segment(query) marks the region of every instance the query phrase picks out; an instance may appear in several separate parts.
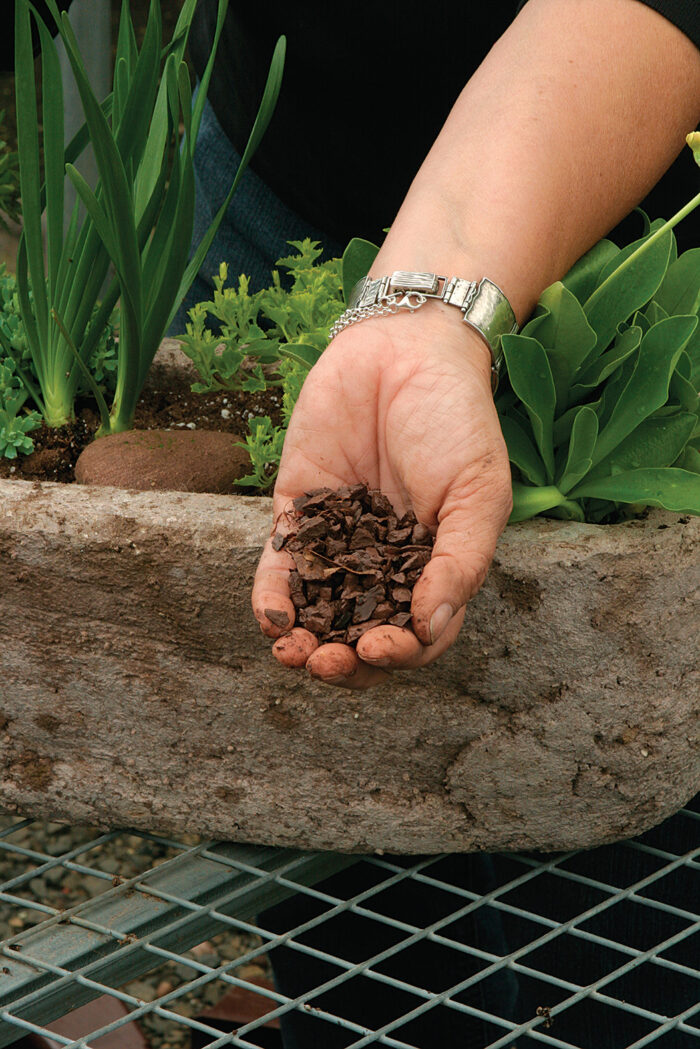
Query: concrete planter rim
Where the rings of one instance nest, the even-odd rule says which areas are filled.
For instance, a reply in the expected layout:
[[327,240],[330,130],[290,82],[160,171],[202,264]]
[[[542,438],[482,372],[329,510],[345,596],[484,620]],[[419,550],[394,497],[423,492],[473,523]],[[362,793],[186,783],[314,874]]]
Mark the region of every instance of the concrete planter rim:
[[0,563],[15,647],[0,650],[4,695],[0,695],[0,806],[9,811],[105,826],[128,825],[173,834],[186,831],[239,840],[338,851],[425,852],[589,847],[637,834],[671,814],[700,789],[700,680],[696,648],[700,573],[700,519],[654,511],[646,519],[605,526],[537,519],[506,528],[486,584],[472,604],[458,643],[435,667],[401,676],[388,688],[357,694],[321,686],[276,666],[249,610],[249,584],[272,519],[270,498],[134,491],[0,480]]

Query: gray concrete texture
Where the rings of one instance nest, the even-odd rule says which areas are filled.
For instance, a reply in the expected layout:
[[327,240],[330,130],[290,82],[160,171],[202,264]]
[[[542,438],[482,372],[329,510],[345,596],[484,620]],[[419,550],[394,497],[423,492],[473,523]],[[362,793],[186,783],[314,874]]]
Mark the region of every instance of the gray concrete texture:
[[276,664],[250,610],[250,590],[258,555],[272,523],[270,499],[180,493],[139,493],[116,489],[0,481],[0,807],[9,812],[102,826],[132,826],[177,835],[183,831],[237,840],[326,850],[421,852],[589,847],[638,834],[671,814],[700,788],[700,670],[698,656],[700,596],[700,520],[655,512],[648,520],[605,527],[539,520],[507,528],[484,588],[471,604],[458,642],[430,669],[396,674],[390,684],[359,694],[325,686]]

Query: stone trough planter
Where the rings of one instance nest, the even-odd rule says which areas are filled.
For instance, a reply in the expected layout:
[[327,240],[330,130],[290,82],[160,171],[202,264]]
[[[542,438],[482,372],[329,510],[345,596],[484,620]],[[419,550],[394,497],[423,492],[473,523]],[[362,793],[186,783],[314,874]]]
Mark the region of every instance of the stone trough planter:
[[588,847],[639,833],[672,813],[700,788],[700,675],[698,644],[700,601],[700,520],[662,514],[608,528],[541,520],[507,528],[485,587],[472,604],[458,642],[439,665],[396,676],[391,685],[361,694],[325,687],[276,665],[249,609],[249,592],[259,552],[271,524],[269,499],[0,482],[0,807],[15,813],[101,825],[124,826],[318,849],[417,852]]

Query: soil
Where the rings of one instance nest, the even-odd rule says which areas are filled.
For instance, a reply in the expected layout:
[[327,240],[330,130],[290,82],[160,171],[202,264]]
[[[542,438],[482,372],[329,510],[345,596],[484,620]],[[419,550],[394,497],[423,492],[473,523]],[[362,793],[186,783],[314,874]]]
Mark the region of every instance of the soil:
[[[192,393],[190,387],[192,379],[186,375],[176,378],[169,371],[167,390],[154,386],[145,389],[138,404],[133,429],[143,430],[188,428],[246,435],[248,428],[248,419],[267,414],[275,424],[281,423],[281,396],[275,387],[263,392],[254,393],[225,391],[205,394]],[[43,425],[31,434],[36,449],[27,456],[20,455],[14,460],[0,458],[0,478],[75,483],[75,464],[81,452],[94,438],[101,421],[93,400],[77,402],[75,422],[53,430]],[[255,494],[267,494],[256,488]]]
[[[353,644],[369,629],[386,624],[404,627],[410,623],[412,590],[431,555],[434,539],[428,528],[417,520],[412,510],[398,518],[386,495],[361,483],[333,490],[326,488],[316,489],[294,500],[294,513],[285,516],[271,543],[276,550],[285,549],[293,558],[296,568],[290,572],[290,595],[297,612],[297,623],[323,641]],[[266,610],[266,616],[279,627],[286,627],[287,615],[273,610]]]

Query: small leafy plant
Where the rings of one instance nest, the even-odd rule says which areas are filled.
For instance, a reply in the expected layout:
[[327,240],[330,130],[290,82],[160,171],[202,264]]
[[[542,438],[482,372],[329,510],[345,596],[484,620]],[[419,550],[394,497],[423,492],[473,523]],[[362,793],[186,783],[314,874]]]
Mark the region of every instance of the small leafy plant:
[[[260,108],[233,185],[191,262],[187,261],[194,220],[194,150],[215,56],[227,9],[227,0],[219,0],[212,51],[194,105],[184,53],[197,0],[184,0],[171,43],[163,48],[160,3],[152,0],[142,48],[138,50],[127,0],[122,3],[112,94],[101,103],[91,89],[68,15],[59,11],[55,0],[46,2],[66,49],[87,122],[64,151],[63,102],[60,65],[51,34],[28,0],[17,0],[15,25],[16,95],[20,181],[25,223],[17,260],[18,293],[36,380],[16,365],[48,425],[59,426],[73,419],[76,390],[86,382],[94,393],[101,415],[101,434],[129,429],[148,369],[161,339],[203,259],[239,181],[271,117],[281,82],[285,40],[278,42]],[[89,366],[101,333],[119,299],[121,316],[115,387],[110,409]],[[90,188],[73,164],[90,140],[99,170],[98,186]],[[33,71],[32,18],[40,37],[44,109],[39,119]],[[66,172],[79,194],[66,234],[63,229],[64,182]],[[43,129],[45,185],[40,184],[39,127]],[[111,264],[116,272],[101,302],[97,302]],[[48,248],[44,254],[41,216],[45,212]],[[12,356],[12,348],[3,341],[5,353]],[[80,201],[87,213],[81,219]]]
[[[289,289],[284,287],[278,269],[273,270],[271,286],[250,295],[248,277],[240,275],[237,288],[225,287],[229,269],[224,262],[214,280],[215,289],[212,301],[199,303],[190,311],[186,334],[179,336],[183,350],[196,366],[201,379],[192,386],[194,393],[224,390],[253,392],[275,387],[281,388],[283,425],[276,427],[268,416],[251,420],[244,447],[249,451],[253,472],[237,481],[240,486],[266,488],[271,484],[277,472],[287,425],[308,370],[328,345],[330,327],[344,310],[341,259],[318,263],[322,250],[317,243],[308,239],[288,242],[297,252],[278,260],[275,265],[286,270],[291,282]],[[220,330],[220,335],[212,332],[212,321]]]

